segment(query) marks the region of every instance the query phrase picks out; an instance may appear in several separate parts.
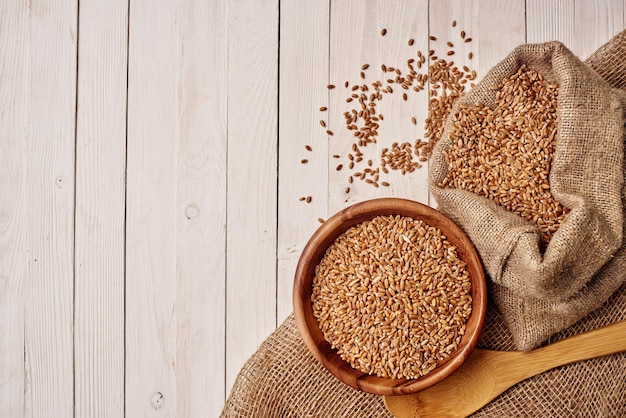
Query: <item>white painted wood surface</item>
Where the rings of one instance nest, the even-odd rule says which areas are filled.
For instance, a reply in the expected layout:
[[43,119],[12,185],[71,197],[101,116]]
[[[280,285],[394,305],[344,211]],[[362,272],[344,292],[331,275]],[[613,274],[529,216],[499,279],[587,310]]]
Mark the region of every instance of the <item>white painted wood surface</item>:
[[[375,188],[357,179],[350,185],[347,155],[355,138],[344,127],[343,112],[352,109],[346,99],[353,92],[343,84],[369,84],[382,75],[381,64],[405,69],[407,59],[459,38],[461,29],[474,39],[470,44],[455,43],[454,64],[477,70],[480,77],[520,43],[561,40],[583,59],[626,26],[626,0],[479,0],[419,1],[353,0],[340,1],[168,0],[158,4],[147,0],[102,1],[0,2],[0,402],[0,417],[217,417],[239,369],[268,334],[291,312],[291,284],[298,256],[319,222],[349,204],[380,196],[405,197],[434,205],[427,188],[427,165],[408,176],[393,172],[381,179],[391,186]],[[383,116],[376,143],[363,147],[364,159],[355,169],[364,169],[369,158],[376,166],[380,150],[394,142],[411,142],[422,135],[429,100],[423,92],[402,99],[400,91],[377,103]],[[311,203],[299,199],[311,195]]]
[[104,4],[97,1],[82,1],[79,11],[80,38],[78,56],[78,73],[76,119],[76,187],[74,286],[74,368],[75,390],[74,399],[75,415],[88,417],[103,416],[114,418],[124,416],[124,245],[125,211],[127,45],[128,23],[128,1],[120,0]]
[[4,2],[2,6],[1,38],[0,115],[2,173],[0,177],[0,314],[0,411],[13,417],[72,416],[74,409],[73,347],[74,311],[74,180],[77,36],[77,4],[73,1],[61,0],[53,7],[45,3]]
[[228,27],[226,19],[227,1],[182,1],[178,16],[180,20],[179,57],[180,84],[179,88],[177,176],[177,211],[176,216],[177,242],[177,277],[175,310],[177,319],[176,352],[176,416],[188,417],[217,415],[225,395],[225,321],[226,261],[223,255],[226,247],[226,232],[227,140],[227,110],[226,105],[228,76],[226,56],[228,49]]
[[[301,1],[297,2],[282,2],[281,7],[280,46],[280,65],[279,84],[285,100],[279,100],[279,117],[278,214],[277,315],[279,323],[292,311],[291,292],[294,272],[298,257],[310,236],[319,225],[315,219],[327,217],[328,203],[328,138],[318,121],[326,119],[326,113],[318,110],[329,100],[327,91],[329,59],[328,51],[330,14],[330,1]],[[306,196],[316,196],[309,204],[299,199]],[[300,164],[301,159],[308,159],[308,164]],[[307,145],[311,147],[311,152],[306,149]]]
[[227,223],[226,270],[228,279],[226,285],[226,388],[230,387],[243,363],[258,346],[259,342],[276,327],[277,182],[278,56],[278,18],[279,4],[277,0],[229,0],[228,5],[228,78],[227,107],[228,116],[227,131]]
[[26,5],[12,3],[9,7],[5,6],[3,12],[11,16],[11,25],[0,31],[0,58],[2,73],[0,81],[0,164],[2,168],[0,176],[0,396],[0,409],[11,416],[24,417],[27,411],[25,407],[27,366],[25,359],[25,304],[28,299],[27,290],[30,285],[29,259],[28,218],[35,210],[28,207],[31,203],[25,189],[29,183],[27,178],[28,148],[24,145],[28,137],[27,122],[30,112],[28,96],[30,66],[28,56],[30,48],[28,11]]
[[176,412],[176,340],[178,320],[176,313],[177,279],[176,257],[177,227],[177,155],[180,137],[177,123],[180,95],[179,40],[181,25],[178,15],[178,2],[165,2],[157,8],[148,0],[130,2],[129,19],[128,73],[127,168],[126,219],[126,268],[125,411],[128,416],[174,416]]

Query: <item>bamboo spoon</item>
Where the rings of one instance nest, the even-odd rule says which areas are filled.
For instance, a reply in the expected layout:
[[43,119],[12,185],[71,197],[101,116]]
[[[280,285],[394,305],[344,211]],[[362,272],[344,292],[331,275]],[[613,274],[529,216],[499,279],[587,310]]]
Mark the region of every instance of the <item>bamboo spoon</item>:
[[478,410],[513,385],[528,378],[559,366],[619,352],[626,351],[626,320],[565,339],[529,352],[499,351],[476,349],[459,369],[439,383],[415,394],[398,396],[388,396],[384,398],[385,404],[392,414],[398,418],[435,417],[442,418],[465,417]]

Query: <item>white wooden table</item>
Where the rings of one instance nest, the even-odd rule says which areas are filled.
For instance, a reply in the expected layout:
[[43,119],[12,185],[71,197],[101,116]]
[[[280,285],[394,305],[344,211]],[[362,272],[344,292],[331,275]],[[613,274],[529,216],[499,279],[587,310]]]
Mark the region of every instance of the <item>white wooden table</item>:
[[[387,178],[391,186],[376,188],[357,180],[346,194],[348,172],[335,169],[348,153],[353,137],[343,128],[344,81],[358,82],[361,65],[402,64],[413,51],[438,47],[428,36],[456,40],[463,29],[474,41],[460,46],[454,62],[474,68],[480,76],[519,43],[561,40],[583,59],[625,27],[626,0],[400,0],[283,0],[82,0],[1,0],[0,5],[0,414],[4,417],[217,417],[239,369],[262,341],[291,311],[291,283],[298,255],[321,219],[354,202],[381,196],[404,197],[432,204],[426,184],[427,166],[405,177],[393,171]],[[381,148],[394,141],[411,141],[422,135],[428,95],[413,94],[405,103],[399,96],[386,102],[377,143],[367,148],[375,162]],[[329,137],[318,123],[323,118],[336,135]],[[330,82],[339,85],[335,91],[325,89]],[[411,114],[418,118],[417,126],[408,122]],[[320,115],[319,106],[331,108]],[[298,200],[311,195],[311,203]]]

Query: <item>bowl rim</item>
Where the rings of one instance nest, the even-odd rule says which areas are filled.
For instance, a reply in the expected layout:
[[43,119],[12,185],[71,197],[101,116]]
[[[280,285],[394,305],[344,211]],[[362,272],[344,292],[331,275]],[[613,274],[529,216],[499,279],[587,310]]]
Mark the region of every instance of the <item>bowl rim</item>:
[[[459,226],[436,209],[416,201],[399,198],[376,198],[357,203],[340,210],[323,223],[313,234],[303,249],[296,267],[292,297],[294,314],[299,331],[307,347],[316,359],[337,379],[354,388],[369,393],[380,395],[398,395],[414,393],[425,389],[442,380],[456,370],[469,356],[476,346],[482,332],[487,308],[487,291],[483,266],[477,251],[470,239]],[[472,332],[464,335],[458,348],[434,370],[417,379],[392,379],[370,375],[353,368],[343,360],[323,337],[312,311],[311,295],[312,277],[307,278],[307,273],[317,265],[328,247],[336,238],[352,226],[381,215],[401,215],[419,219],[432,226],[439,228],[449,240],[451,232],[454,236],[453,243],[468,266],[472,283],[472,312],[467,322]]]

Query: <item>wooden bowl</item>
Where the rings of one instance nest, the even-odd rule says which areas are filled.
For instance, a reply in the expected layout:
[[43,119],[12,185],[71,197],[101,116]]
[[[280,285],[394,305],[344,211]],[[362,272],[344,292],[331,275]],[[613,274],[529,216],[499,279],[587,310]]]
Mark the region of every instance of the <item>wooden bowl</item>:
[[[294,313],[299,330],[307,346],[317,360],[337,378],[349,386],[369,393],[381,395],[400,395],[418,392],[441,381],[455,370],[467,359],[477,343],[483,326],[487,304],[487,294],[482,263],[471,241],[457,225],[438,211],[425,205],[409,200],[393,198],[381,198],[358,203],[339,212],[323,223],[312,236],[302,252],[296,269],[293,296]],[[471,282],[472,312],[466,323],[466,330],[457,349],[431,372],[417,379],[393,379],[369,375],[352,367],[340,357],[325,339],[314,316],[311,298],[315,268],[320,261],[329,245],[340,235],[353,226],[381,215],[399,215],[421,220],[431,226],[439,228],[452,244],[456,246],[459,255],[467,264]]]

